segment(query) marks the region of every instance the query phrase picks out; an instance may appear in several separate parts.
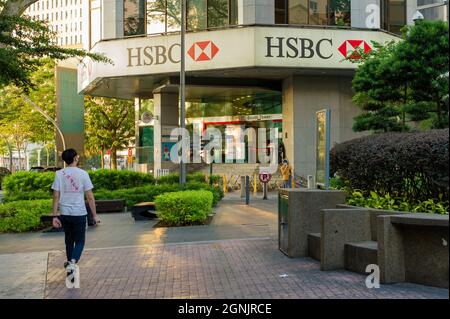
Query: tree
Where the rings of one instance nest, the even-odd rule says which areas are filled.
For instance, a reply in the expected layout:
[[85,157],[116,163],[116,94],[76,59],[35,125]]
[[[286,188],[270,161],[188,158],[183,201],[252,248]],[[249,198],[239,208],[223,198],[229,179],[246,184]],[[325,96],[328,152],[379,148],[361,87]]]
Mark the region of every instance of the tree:
[[117,151],[128,147],[135,137],[135,128],[134,105],[133,101],[115,99],[88,97],[85,102],[86,110],[85,116],[86,134],[86,146],[89,153],[94,154],[100,152],[102,156],[102,167],[104,167],[103,158],[106,150],[110,150],[111,156],[112,168],[117,170]]
[[[0,109],[3,111],[0,114],[0,125],[2,128],[0,136],[4,143],[9,146],[10,153],[15,149],[20,153],[25,152],[29,142],[44,143],[47,153],[47,165],[49,164],[50,154],[49,149],[53,144],[55,132],[55,128],[39,113],[34,110],[24,99],[23,90],[14,85],[8,85],[0,89]],[[55,90],[54,71],[55,63],[49,59],[44,59],[41,63],[42,67],[37,70],[30,75],[30,79],[36,84],[35,88],[30,89],[29,95],[32,100],[51,117],[55,117]]]
[[365,111],[354,119],[354,131],[407,131],[410,127],[407,123],[414,122],[418,123],[431,122],[429,128],[448,128],[448,78],[449,62],[448,51],[449,47],[448,36],[448,23],[440,21],[422,21],[413,26],[405,27],[403,31],[403,40],[398,42],[392,42],[384,46],[374,43],[374,50],[368,53],[359,50],[348,59],[360,64],[356,72],[352,83],[355,94],[352,100]]
[[56,33],[50,31],[46,22],[33,20],[32,18],[23,14],[27,8],[38,0],[0,0],[0,68],[2,71],[0,74],[0,87],[7,85],[12,83],[28,92],[35,84],[31,81],[31,74],[39,68],[42,64],[42,58],[47,57],[53,60],[63,60],[72,57],[77,57],[81,58],[88,57],[95,61],[102,62],[112,62],[102,55],[88,53],[83,50],[58,47],[56,43]]

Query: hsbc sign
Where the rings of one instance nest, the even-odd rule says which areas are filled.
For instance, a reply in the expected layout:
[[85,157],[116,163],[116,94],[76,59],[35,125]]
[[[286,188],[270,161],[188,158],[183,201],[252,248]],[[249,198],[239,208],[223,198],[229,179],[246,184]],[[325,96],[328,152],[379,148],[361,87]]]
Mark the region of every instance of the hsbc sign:
[[[372,40],[382,44],[400,39],[399,38],[380,31],[366,30],[349,30],[283,27],[246,27],[212,31],[186,33],[186,68],[188,72],[204,71],[213,72],[217,71],[219,77],[223,70],[229,70],[271,67],[275,68],[332,69],[354,69],[358,66],[344,58],[357,58],[358,52],[370,52]],[[112,60],[114,64],[109,64],[93,62],[79,65],[79,80],[80,94],[88,87],[95,87],[101,79],[128,76],[154,75],[173,74],[179,72],[179,66],[181,59],[181,48],[179,35],[161,35],[163,36],[140,37],[102,41],[95,43],[92,53],[102,53]]]
[[[296,37],[265,37],[267,46],[266,47],[266,58],[292,58],[309,59],[318,58],[323,60],[327,60],[332,58],[336,52],[334,50],[334,43],[333,38],[325,38],[315,39]],[[358,52],[357,48],[361,48],[366,53],[370,52],[372,49],[370,45],[364,40],[345,40],[339,47],[337,51],[341,53],[343,57],[356,59],[361,57]]]
[[195,61],[208,61],[213,59],[219,51],[219,49],[215,44],[214,42],[210,41],[200,41],[202,42],[197,42],[193,44],[187,52],[190,57]]

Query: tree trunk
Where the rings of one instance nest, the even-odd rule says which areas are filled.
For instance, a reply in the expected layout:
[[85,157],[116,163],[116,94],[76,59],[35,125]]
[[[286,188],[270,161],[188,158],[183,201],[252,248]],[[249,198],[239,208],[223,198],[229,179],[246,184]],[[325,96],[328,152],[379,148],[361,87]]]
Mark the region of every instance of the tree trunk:
[[9,159],[10,171],[13,172],[14,172],[13,161],[13,151],[10,143],[9,142],[8,140],[7,143],[9,154]]
[[18,170],[20,171],[22,166],[21,163],[21,154],[20,147],[17,148],[18,154]]
[[45,147],[46,151],[46,164],[48,165],[46,165],[48,168],[50,159],[49,154],[49,150],[47,146]]
[[101,153],[101,169],[105,169],[105,163],[104,159],[105,151],[103,147],[102,146]]
[[111,162],[112,168],[113,170],[117,170],[117,150],[114,146],[112,149],[111,147]]

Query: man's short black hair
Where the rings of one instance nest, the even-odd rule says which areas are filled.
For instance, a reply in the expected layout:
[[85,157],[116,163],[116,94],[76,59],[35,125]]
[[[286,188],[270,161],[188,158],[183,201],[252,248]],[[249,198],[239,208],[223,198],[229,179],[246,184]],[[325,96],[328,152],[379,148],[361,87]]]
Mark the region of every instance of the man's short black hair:
[[75,149],[68,149],[64,151],[63,150],[62,156],[62,160],[68,165],[72,164],[74,161],[74,159],[77,155],[77,153]]

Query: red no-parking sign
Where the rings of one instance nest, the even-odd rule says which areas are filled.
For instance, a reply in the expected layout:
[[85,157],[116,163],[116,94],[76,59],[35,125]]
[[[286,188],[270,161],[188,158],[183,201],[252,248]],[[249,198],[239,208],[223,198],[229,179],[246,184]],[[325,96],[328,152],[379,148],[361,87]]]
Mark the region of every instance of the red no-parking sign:
[[265,173],[260,173],[259,176],[260,181],[263,183],[268,183],[271,179],[271,174]]

